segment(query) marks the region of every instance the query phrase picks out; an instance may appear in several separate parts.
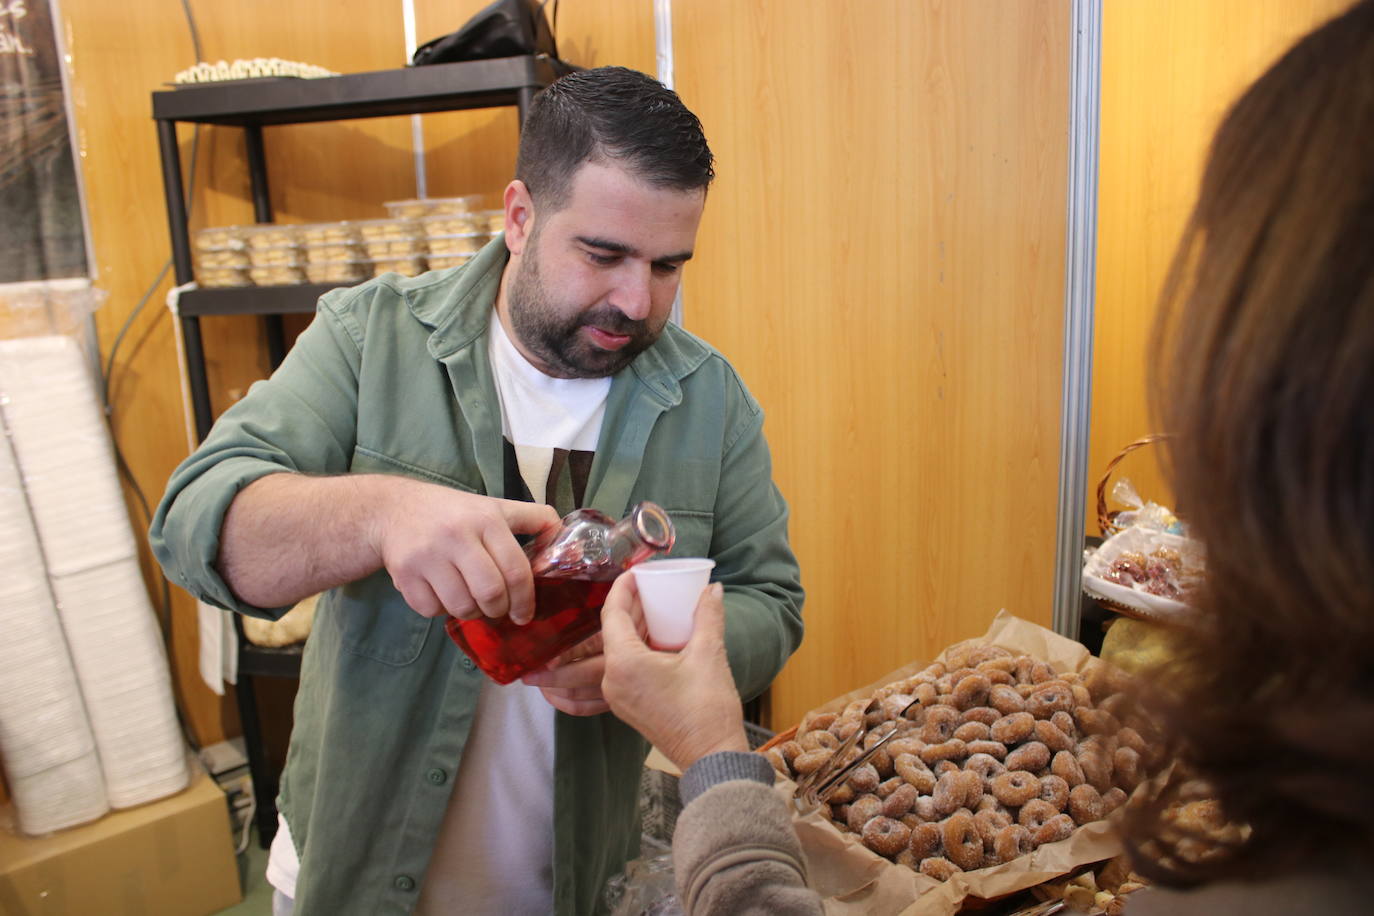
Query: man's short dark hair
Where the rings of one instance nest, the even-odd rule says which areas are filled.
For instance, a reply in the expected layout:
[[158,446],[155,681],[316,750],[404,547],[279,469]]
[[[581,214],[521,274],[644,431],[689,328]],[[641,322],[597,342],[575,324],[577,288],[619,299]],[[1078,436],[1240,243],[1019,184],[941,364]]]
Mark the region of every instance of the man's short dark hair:
[[604,67],[574,72],[555,81],[536,96],[526,114],[519,146],[516,177],[525,184],[537,206],[556,212],[566,205],[574,173],[587,161],[610,161],[627,169],[653,186],[685,191],[707,188],[714,176],[713,159],[699,120],[672,91],[644,73],[621,67]]

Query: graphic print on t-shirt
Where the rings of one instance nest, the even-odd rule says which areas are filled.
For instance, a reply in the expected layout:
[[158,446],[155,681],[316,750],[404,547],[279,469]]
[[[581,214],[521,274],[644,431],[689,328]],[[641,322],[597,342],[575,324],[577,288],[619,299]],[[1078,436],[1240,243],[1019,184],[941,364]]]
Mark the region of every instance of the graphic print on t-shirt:
[[[504,472],[505,491],[509,499],[546,503],[554,507],[560,517],[584,506],[587,483],[595,453],[591,451],[531,446],[516,446],[508,439],[503,439],[505,467]],[[532,491],[532,486],[540,488],[538,493]]]

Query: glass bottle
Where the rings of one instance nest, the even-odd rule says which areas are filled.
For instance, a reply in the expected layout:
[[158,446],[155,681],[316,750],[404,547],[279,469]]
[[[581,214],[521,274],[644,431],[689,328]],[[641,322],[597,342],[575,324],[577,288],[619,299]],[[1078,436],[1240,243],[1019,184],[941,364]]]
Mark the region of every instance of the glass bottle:
[[539,668],[600,630],[600,611],[613,581],[621,572],[644,560],[672,549],[676,531],[666,511],[652,502],[640,502],[619,523],[595,509],[579,509],[565,516],[560,527],[549,529],[524,547],[534,575],[535,615],[527,625],[515,625],[508,617],[461,620],[451,617],[445,626],[450,637],[492,680],[505,685]]

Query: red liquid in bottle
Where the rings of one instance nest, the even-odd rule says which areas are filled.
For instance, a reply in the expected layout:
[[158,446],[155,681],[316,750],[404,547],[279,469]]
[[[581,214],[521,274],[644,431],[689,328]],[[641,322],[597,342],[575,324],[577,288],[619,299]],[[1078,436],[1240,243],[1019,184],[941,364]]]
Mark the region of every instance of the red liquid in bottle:
[[599,581],[577,578],[534,577],[536,615],[527,625],[516,625],[507,618],[464,620],[450,618],[445,626],[449,636],[496,683],[507,684],[538,668],[600,630],[600,611],[612,584],[611,580]]

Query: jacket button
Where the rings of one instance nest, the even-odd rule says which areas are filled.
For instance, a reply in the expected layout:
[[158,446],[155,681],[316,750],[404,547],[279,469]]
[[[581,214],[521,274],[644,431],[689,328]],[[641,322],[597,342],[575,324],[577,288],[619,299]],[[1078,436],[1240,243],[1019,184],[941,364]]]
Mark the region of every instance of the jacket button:
[[399,875],[394,879],[393,884],[396,889],[407,892],[413,891],[415,887],[415,883],[414,879],[407,875]]
[[474,662],[468,657],[463,657],[462,664],[465,669],[469,671],[473,670],[475,666]]
[[435,768],[428,771],[427,776],[428,781],[437,786],[446,783],[447,773],[443,769]]

